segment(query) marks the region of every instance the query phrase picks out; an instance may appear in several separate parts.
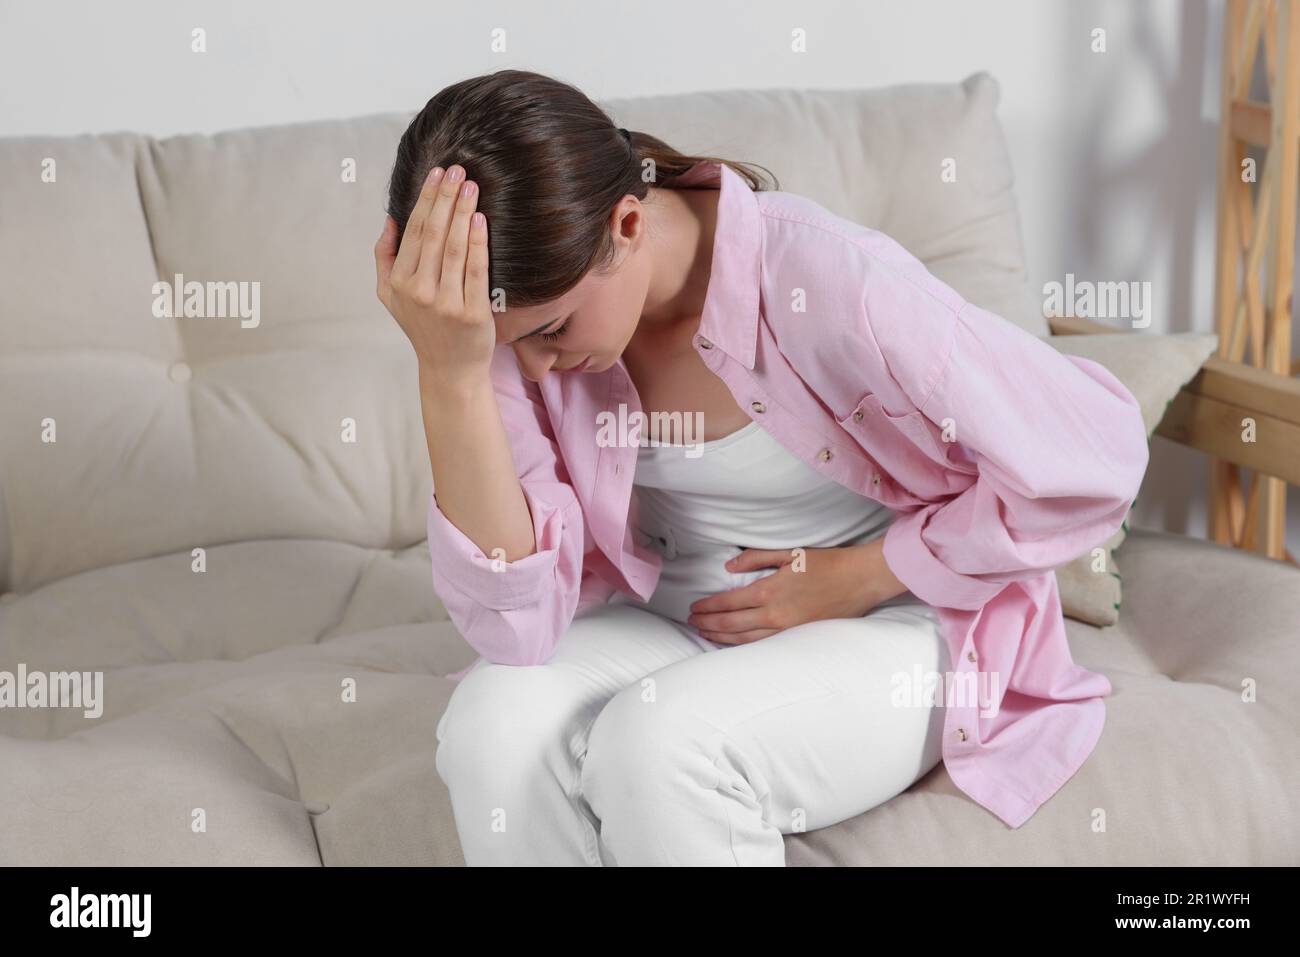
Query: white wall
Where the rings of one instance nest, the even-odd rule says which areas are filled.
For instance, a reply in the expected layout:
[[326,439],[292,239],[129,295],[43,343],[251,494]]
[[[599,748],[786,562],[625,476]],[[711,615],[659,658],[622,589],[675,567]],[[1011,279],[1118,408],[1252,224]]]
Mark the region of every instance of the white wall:
[[[1036,288],[1071,271],[1078,279],[1151,281],[1154,294],[1152,331],[1213,330],[1214,193],[1222,0],[807,0],[654,4],[578,0],[448,3],[390,0],[356,3],[138,0],[36,3],[0,0],[0,136],[131,130],[163,135],[418,108],[447,82],[509,66],[556,74],[597,98],[745,87],[869,87],[908,82],[953,81],[987,68],[1002,84],[1001,116],[1014,162],[1031,276]],[[1135,513],[1136,525],[1204,535],[1205,457],[1156,438],[1152,466]],[[808,32],[808,52],[790,53],[790,31],[797,26]],[[207,53],[190,52],[192,28],[206,29]],[[1293,508],[1292,551],[1300,553],[1300,508]],[[491,51],[492,29],[506,30],[507,52]],[[1107,51],[1092,52],[1092,30],[1106,29]]]

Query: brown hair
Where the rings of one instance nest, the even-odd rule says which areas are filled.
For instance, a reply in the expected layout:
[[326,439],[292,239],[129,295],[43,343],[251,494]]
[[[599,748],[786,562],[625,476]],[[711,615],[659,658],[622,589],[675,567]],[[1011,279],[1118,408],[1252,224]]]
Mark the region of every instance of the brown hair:
[[[605,269],[612,263],[613,247],[609,239],[608,215],[619,200],[629,193],[644,201],[651,185],[671,187],[671,179],[701,161],[723,162],[746,180],[752,191],[765,188],[746,164],[713,157],[683,154],[651,134],[632,131],[629,143],[606,113],[575,87],[535,72],[507,69],[453,83],[429,99],[401,136],[389,184],[387,209],[403,233],[429,169],[458,162],[479,188],[477,208],[488,220],[490,258],[489,289],[503,291],[509,306],[531,306],[553,301],[578,284],[590,269]],[[653,183],[644,180],[642,170],[654,170]]]

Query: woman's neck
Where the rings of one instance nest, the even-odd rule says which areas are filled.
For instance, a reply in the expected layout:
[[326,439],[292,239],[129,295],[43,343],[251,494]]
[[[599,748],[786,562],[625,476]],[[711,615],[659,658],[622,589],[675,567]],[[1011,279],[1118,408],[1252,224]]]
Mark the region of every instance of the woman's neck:
[[650,241],[653,258],[650,280],[640,322],[661,334],[682,323],[698,324],[708,290],[720,193],[719,189],[688,189],[652,188]]

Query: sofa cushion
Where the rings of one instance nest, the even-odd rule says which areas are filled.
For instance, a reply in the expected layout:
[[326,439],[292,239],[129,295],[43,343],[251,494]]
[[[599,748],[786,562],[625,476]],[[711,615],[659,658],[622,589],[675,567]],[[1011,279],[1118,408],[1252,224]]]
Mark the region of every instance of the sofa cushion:
[[[427,589],[428,554],[418,547],[395,554],[312,542],[267,542],[213,549],[206,578],[186,572],[188,555],[165,556],[74,577],[0,606],[0,663],[23,662],[29,671],[96,668],[105,671],[104,715],[90,720],[74,709],[0,709],[1,861],[12,864],[462,864],[449,797],[434,768],[436,724],[455,686],[444,677],[475,658]],[[1114,687],[1100,744],[1081,771],[1022,827],[1013,831],[957,790],[941,766],[887,804],[832,827],[786,838],[789,864],[1252,864],[1292,862],[1300,842],[1300,814],[1289,798],[1295,767],[1292,737],[1300,707],[1275,678],[1298,670],[1294,623],[1300,619],[1300,573],[1286,565],[1181,536],[1135,530],[1121,549],[1130,589],[1123,622],[1107,630],[1067,621],[1075,661],[1107,675]],[[1258,702],[1241,700],[1246,680],[1259,682]],[[241,608],[221,608],[237,583]],[[99,627],[87,625],[86,608],[100,608]],[[199,809],[207,830],[191,829]]]
[[[30,186],[6,191],[0,243],[0,449],[0,592],[26,592],[89,569],[218,544],[270,538],[313,538],[398,550],[425,539],[430,481],[413,351],[374,293],[373,245],[382,225],[383,197],[398,142],[411,114],[380,115],[154,139],[136,135],[0,138],[0,181]],[[777,174],[783,188],[810,195],[841,214],[893,235],[966,298],[1035,330],[1046,329],[1040,307],[1027,288],[1010,164],[996,115],[999,86],[986,72],[956,83],[910,85],[871,91],[724,91],[609,101],[606,106],[629,126],[652,132],[681,148],[761,162]],[[154,314],[180,276],[180,283],[236,283],[256,298],[256,321],[229,307],[225,317]],[[955,162],[955,181],[940,178],[948,159]]]
[[1124,614],[1115,626],[1101,629],[1068,619],[1066,625],[1075,662],[1106,675],[1114,690],[1106,700],[1106,723],[1096,749],[1078,772],[1018,830],[1008,829],[958,792],[941,766],[889,802],[839,825],[787,838],[787,862],[793,865],[986,865],[1229,866],[1294,864],[1300,843],[1300,811],[1293,798],[1296,765],[1294,737],[1300,706],[1284,679],[1300,670],[1300,646],[1295,641],[1295,622],[1300,621],[1300,571],[1289,565],[1217,544],[1166,533],[1134,529],[1118,552],[1126,570]]
[[650,132],[685,153],[757,163],[776,175],[780,189],[812,198],[839,215],[890,235],[968,300],[1040,336],[1049,332],[1040,298],[1029,287],[1014,188],[1014,175],[997,111],[1001,87],[992,75],[980,70],[958,83],[901,84],[881,89],[714,91],[602,101],[601,105],[625,128]]
[[[0,814],[0,862],[15,864],[271,864],[460,862],[449,799],[433,765],[436,723],[455,685],[442,676],[475,659],[429,587],[430,561],[425,543],[394,553],[336,543],[305,540],[239,543],[210,549],[205,573],[193,573],[188,552],[83,572],[0,604],[0,670],[103,672],[100,715],[89,717],[79,708],[0,708]],[[207,831],[192,832],[193,817],[201,810]]]
[[[135,136],[0,139],[0,178],[30,183],[46,157],[55,161],[56,181],[6,192],[0,243],[0,449],[0,590],[21,593],[88,569],[222,543],[271,538],[308,538],[400,549],[423,540],[430,486],[413,352],[374,294],[373,244],[382,224],[384,179],[405,121],[398,115],[155,139]],[[179,275],[183,282],[234,282],[258,289],[258,324],[247,327],[238,315],[158,318],[156,283]],[[343,176],[347,160],[363,171],[354,183]]]

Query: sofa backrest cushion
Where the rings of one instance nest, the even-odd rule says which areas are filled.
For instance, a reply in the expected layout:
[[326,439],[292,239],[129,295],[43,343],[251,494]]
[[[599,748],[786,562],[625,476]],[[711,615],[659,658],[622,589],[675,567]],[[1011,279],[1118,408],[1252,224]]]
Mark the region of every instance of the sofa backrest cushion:
[[[0,591],[23,592],[88,569],[169,553],[188,563],[193,548],[264,538],[322,538],[382,549],[403,548],[424,539],[430,481],[412,350],[374,294],[373,244],[382,226],[386,187],[397,143],[412,114],[401,113],[156,139],[130,134],[0,139],[0,551]],[[781,188],[811,196],[839,213],[892,235],[967,298],[1041,334],[1047,329],[1028,292],[1008,158],[995,113],[999,88],[981,72],[958,84],[914,85],[871,91],[731,91],[608,101],[602,104],[624,126],[653,132],[680,149],[761,163],[779,177]],[[181,286],[179,300],[202,315],[166,316],[176,278],[200,285],[198,297]],[[955,183],[940,175],[949,158],[955,162]]]

